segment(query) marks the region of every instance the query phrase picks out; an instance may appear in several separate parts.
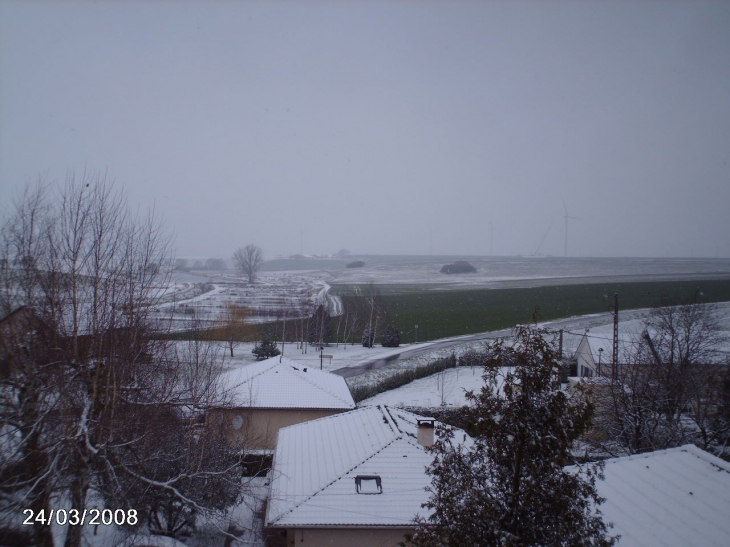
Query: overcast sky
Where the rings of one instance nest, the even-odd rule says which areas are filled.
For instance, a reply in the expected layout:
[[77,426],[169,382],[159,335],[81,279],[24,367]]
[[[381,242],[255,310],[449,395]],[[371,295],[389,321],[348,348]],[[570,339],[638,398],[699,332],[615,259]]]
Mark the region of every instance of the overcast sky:
[[175,233],[179,256],[230,257],[235,248],[255,241],[270,256],[300,252],[325,254],[345,247],[355,253],[402,254],[531,254],[549,229],[540,252],[561,256],[564,251],[564,202],[570,215],[568,253],[573,256],[730,256],[730,2],[183,2],[0,2],[0,201],[6,204],[30,178],[64,179],[68,170],[104,170],[127,190],[131,203],[142,208],[154,205]]

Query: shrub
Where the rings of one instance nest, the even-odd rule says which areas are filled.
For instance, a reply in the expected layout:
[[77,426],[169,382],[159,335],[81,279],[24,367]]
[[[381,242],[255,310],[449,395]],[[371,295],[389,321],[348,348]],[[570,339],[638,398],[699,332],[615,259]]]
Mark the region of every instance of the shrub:
[[392,325],[388,325],[385,330],[382,336],[381,343],[383,347],[399,347],[400,343],[400,334],[397,328]]
[[278,349],[275,342],[269,339],[264,339],[261,344],[254,348],[252,352],[257,358],[257,360],[262,360],[279,355],[281,353]]
[[363,347],[373,347],[374,343],[374,333],[370,332],[370,330],[366,328],[363,333],[362,336],[362,343]]
[[455,263],[449,264],[444,265],[440,271],[443,273],[451,274],[466,273],[476,273],[476,268],[469,263],[465,261],[456,261]]
[[477,367],[481,368],[485,367],[492,357],[493,355],[489,348],[486,348],[481,351],[470,349],[461,354],[458,359],[458,366],[463,367]]
[[365,262],[358,260],[359,261],[354,261],[347,264],[346,267],[349,268],[358,268],[363,267],[365,266]]
[[443,371],[447,369],[456,367],[456,359],[453,354],[447,357],[438,359],[422,366],[407,369],[388,376],[377,382],[370,384],[352,387],[350,389],[352,395],[355,402],[359,402],[383,392],[398,388],[420,378],[424,378]]

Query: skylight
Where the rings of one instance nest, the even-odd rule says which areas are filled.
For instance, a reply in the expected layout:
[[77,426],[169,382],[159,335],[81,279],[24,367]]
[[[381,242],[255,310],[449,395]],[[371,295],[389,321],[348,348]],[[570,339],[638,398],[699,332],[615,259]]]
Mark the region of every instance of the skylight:
[[358,494],[381,494],[383,491],[381,477],[378,475],[359,475],[355,477],[356,490]]

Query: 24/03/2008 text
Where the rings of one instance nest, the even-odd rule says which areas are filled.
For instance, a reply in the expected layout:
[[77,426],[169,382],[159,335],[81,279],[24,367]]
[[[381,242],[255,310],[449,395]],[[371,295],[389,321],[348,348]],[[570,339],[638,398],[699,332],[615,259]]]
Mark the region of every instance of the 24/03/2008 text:
[[109,526],[113,524],[121,526],[125,524],[135,526],[138,522],[137,510],[133,509],[126,510],[120,509],[113,510],[109,509],[85,509],[82,511],[75,509],[50,509],[47,519],[44,509],[35,514],[32,509],[24,509],[23,514],[27,516],[23,522],[24,525],[31,525],[38,524],[50,526],[54,521],[55,516],[55,523],[60,526],[70,525],[72,526],[88,524],[91,525],[102,525]]

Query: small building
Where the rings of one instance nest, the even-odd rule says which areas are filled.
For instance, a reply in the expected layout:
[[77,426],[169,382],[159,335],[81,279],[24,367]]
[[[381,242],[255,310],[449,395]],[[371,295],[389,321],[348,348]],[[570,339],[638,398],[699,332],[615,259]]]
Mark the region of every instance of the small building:
[[355,403],[344,379],[340,376],[303,365],[284,357],[277,356],[229,371],[222,376],[223,385],[229,390],[232,399],[230,408],[212,410],[208,414],[208,419],[222,419],[226,427],[228,437],[231,442],[241,444],[248,450],[273,451],[276,445],[276,437],[280,428],[324,417],[354,409]]
[[623,547],[685,547],[691,545],[707,547],[721,547],[730,545],[730,464],[692,445],[606,460],[604,472],[605,480],[596,482],[598,494],[606,500],[600,507],[605,522],[614,522],[610,535],[621,534],[619,545]]
[[576,377],[590,377],[598,375],[598,369],[587,334],[584,334],[581,339],[575,354],[577,364]]
[[[425,449],[434,443],[438,423],[432,418],[425,418],[400,409],[383,406],[367,406],[345,413],[281,429],[274,458],[265,524],[269,532],[269,545],[352,547],[394,547],[404,540],[404,535],[414,530],[413,518],[419,513],[425,517],[430,513],[421,506],[430,498],[426,488],[432,481],[425,471],[434,456]],[[455,441],[472,442],[464,432],[456,432]]]

